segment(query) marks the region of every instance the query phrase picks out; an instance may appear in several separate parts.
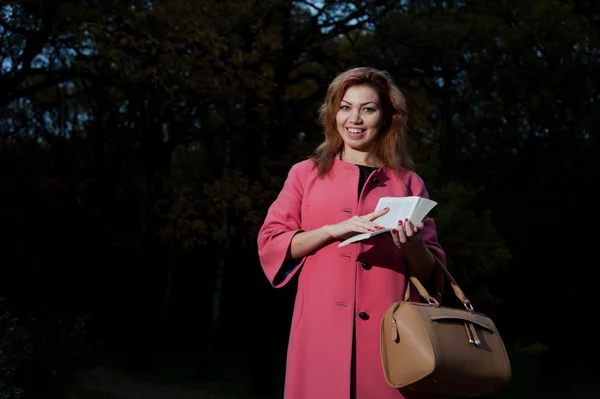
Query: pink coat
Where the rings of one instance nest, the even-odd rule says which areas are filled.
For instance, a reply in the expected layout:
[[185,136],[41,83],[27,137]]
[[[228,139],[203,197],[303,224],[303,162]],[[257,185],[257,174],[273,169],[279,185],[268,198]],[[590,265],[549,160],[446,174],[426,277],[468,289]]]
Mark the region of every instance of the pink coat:
[[[386,384],[383,374],[379,348],[380,321],[385,310],[392,302],[403,300],[406,283],[403,251],[381,236],[338,248],[339,240],[330,241],[298,262],[284,262],[292,237],[300,231],[315,229],[327,224],[334,224],[356,215],[362,215],[374,211],[379,198],[386,196],[399,197],[413,195],[428,197],[424,182],[416,173],[409,171],[398,177],[386,168],[377,169],[368,179],[358,200],[359,168],[355,165],[336,159],[328,177],[320,179],[310,160],[302,161],[292,167],[281,192],[270,208],[258,237],[258,251],[263,270],[271,284],[277,288],[284,286],[297,273],[299,279],[289,340],[284,399],[349,399],[353,383],[356,399],[401,399],[406,396]],[[423,239],[432,252],[445,262],[445,254],[438,243],[434,220],[426,217],[424,224]],[[353,351],[355,358],[355,372],[352,371]]]

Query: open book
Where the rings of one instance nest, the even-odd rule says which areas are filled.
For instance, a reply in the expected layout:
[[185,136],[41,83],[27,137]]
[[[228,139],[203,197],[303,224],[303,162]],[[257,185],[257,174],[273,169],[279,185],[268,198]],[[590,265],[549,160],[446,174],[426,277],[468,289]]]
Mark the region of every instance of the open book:
[[384,197],[380,198],[375,210],[379,210],[389,206],[390,210],[386,214],[374,220],[377,225],[384,227],[384,229],[368,233],[358,234],[340,243],[337,247],[342,247],[351,243],[367,239],[380,234],[388,232],[397,227],[399,219],[403,221],[407,218],[414,224],[421,222],[428,212],[436,206],[437,202],[422,197],[414,196],[407,197]]

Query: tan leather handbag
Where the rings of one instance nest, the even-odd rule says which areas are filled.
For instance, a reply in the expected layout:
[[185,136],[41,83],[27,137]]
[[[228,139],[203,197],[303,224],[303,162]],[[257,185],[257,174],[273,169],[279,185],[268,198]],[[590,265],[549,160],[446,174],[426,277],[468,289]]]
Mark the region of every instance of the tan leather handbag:
[[510,381],[512,373],[508,356],[502,339],[493,321],[485,315],[475,312],[472,305],[442,262],[435,256],[437,264],[444,272],[449,281],[454,292],[466,309],[442,307],[435,298],[431,297],[419,280],[411,273],[410,280],[427,303],[410,302],[410,282],[407,286],[405,301],[393,303],[385,312],[381,325],[380,349],[384,373],[388,385],[403,391],[454,397],[474,397],[487,395],[499,391]]

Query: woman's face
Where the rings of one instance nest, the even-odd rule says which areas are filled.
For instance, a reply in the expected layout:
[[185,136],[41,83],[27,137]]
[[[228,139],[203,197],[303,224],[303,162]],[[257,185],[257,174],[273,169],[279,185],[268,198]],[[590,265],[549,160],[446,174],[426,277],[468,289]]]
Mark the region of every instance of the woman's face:
[[344,153],[356,151],[361,152],[369,152],[379,131],[383,118],[380,99],[376,91],[369,86],[353,86],[348,88],[343,97],[336,116],[337,129],[345,144]]

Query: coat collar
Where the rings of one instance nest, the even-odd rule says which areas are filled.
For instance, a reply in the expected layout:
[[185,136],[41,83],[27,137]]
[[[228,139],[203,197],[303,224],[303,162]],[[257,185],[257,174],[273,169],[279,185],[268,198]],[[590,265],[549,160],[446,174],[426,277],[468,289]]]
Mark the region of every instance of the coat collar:
[[[359,168],[356,164],[339,159],[339,155],[338,157],[334,158],[333,168],[340,170],[351,171],[355,171]],[[375,177],[378,177],[379,179],[386,178],[386,180],[396,180],[398,179],[395,173],[387,167],[383,166],[375,170]]]

